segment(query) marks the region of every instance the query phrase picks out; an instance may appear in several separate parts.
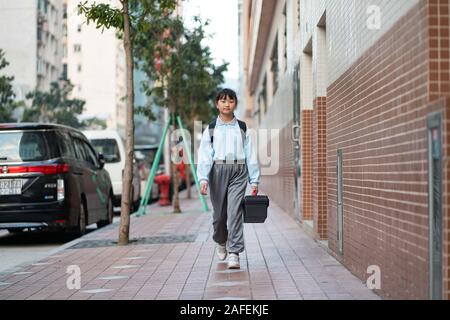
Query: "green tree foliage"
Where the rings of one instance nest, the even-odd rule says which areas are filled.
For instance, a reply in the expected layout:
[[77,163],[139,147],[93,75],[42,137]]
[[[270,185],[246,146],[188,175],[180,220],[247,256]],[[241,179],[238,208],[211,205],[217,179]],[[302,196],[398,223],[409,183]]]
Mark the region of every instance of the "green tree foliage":
[[[205,29],[209,22],[202,23],[199,18],[195,18],[197,25],[193,30],[187,29],[179,18],[173,15],[177,0],[129,0],[130,9],[131,39],[135,67],[143,71],[151,81],[141,83],[142,88],[151,99],[148,100],[158,105],[169,108],[171,112],[176,112],[181,115],[190,130],[192,126],[192,119],[207,121],[212,117],[214,110],[213,98],[219,87],[224,81],[224,73],[227,69],[227,62],[219,66],[214,65],[209,48],[201,44],[202,40],[206,38]],[[118,36],[123,38],[123,18],[122,9],[114,8],[107,4],[96,4],[88,6],[87,1],[78,5],[79,13],[85,15],[88,23],[93,21],[98,29],[102,29],[114,27],[118,30]],[[138,112],[147,115],[150,119],[154,119],[151,109],[151,105],[134,107]]]
[[84,124],[76,118],[83,112],[85,101],[78,99],[69,99],[69,96],[74,86],[68,81],[64,81],[62,86],[57,82],[52,82],[49,93],[36,90],[27,94],[26,99],[32,99],[31,107],[25,109],[22,121],[27,122],[48,122],[66,125],[77,128],[81,128]]
[[170,56],[169,64],[173,66],[172,68],[173,72],[168,80],[169,104],[173,104],[177,113],[181,116],[189,129],[192,129],[194,119],[209,123],[215,109],[214,104],[214,98],[221,85],[224,81],[224,73],[227,69],[229,63],[224,63],[218,66],[213,63],[213,59],[209,48],[202,45],[205,36],[205,28],[208,24],[196,19],[198,25],[192,30],[185,30],[182,38],[178,46],[177,53]]
[[[1,75],[0,78],[0,123],[11,122],[16,121],[13,117],[13,111],[18,107],[23,105],[23,103],[14,101],[15,95],[12,89],[12,82],[15,78],[12,76]],[[5,52],[0,48],[0,70],[4,68],[9,65],[5,58]]]
[[[205,29],[209,22],[202,23],[199,18],[195,18],[196,26],[191,30],[185,27],[179,18],[162,13],[151,20],[147,21],[145,31],[152,30],[154,36],[150,37],[140,34],[135,38],[135,65],[142,70],[153,83],[142,83],[144,90],[148,96],[153,96],[155,104],[169,108],[170,112],[179,114],[189,129],[193,130],[193,120],[209,121],[214,111],[214,96],[220,86],[224,81],[223,73],[227,70],[228,62],[217,67],[213,62],[210,50],[207,46],[202,45],[202,41],[206,38]],[[140,108],[139,111],[147,114],[151,113],[150,108]]]

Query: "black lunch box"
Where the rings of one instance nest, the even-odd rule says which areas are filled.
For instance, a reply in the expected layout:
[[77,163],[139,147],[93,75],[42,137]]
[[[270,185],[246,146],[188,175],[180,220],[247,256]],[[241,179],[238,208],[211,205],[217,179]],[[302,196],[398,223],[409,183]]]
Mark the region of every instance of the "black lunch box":
[[244,197],[243,203],[244,219],[244,223],[264,223],[267,217],[267,209],[269,205],[269,198],[265,195],[258,195],[254,196],[252,195],[248,195]]

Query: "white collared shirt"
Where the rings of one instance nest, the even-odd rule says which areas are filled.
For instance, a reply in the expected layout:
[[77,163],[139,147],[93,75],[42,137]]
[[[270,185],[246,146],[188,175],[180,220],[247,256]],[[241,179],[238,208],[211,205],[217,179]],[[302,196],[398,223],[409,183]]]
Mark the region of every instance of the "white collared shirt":
[[249,175],[249,183],[255,185],[259,185],[260,171],[257,158],[256,146],[253,143],[249,130],[246,131],[244,144],[242,141],[242,134],[236,117],[231,121],[227,123],[222,121],[220,117],[217,117],[214,133],[213,145],[211,146],[210,134],[208,127],[204,130],[198,152],[197,176],[199,181],[208,181],[208,177],[214,161],[219,160],[226,160],[231,161],[238,160],[246,163]]

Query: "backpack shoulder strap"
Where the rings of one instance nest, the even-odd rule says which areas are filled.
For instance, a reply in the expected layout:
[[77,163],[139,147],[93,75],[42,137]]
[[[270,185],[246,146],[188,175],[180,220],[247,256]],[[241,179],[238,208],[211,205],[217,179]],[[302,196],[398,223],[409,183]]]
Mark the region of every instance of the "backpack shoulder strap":
[[237,119],[240,128],[245,134],[247,130],[247,128],[246,123],[244,121],[238,120]]
[[214,130],[216,126],[216,124],[217,118],[214,118],[211,122],[208,127],[209,129],[210,141],[212,145],[213,142],[214,134]]
[[245,140],[247,128],[247,126],[245,122],[240,120],[237,120],[241,131],[242,136],[242,140],[243,144],[245,144]]

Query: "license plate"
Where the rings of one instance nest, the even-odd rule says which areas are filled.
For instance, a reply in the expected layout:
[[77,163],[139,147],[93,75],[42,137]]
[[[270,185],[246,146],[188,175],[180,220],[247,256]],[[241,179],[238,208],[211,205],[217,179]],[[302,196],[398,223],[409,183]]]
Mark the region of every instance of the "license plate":
[[22,179],[0,179],[0,195],[20,195],[22,191]]

